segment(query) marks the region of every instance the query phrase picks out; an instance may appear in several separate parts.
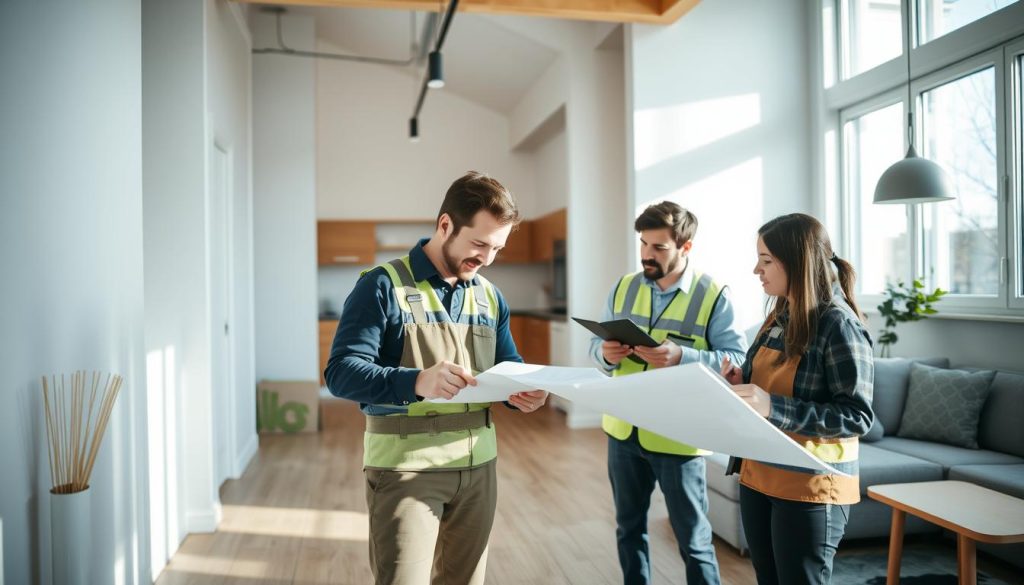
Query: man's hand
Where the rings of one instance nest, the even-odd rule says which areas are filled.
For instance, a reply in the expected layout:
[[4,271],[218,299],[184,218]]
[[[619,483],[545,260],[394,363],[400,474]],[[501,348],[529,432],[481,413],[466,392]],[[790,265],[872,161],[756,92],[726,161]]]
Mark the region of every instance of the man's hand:
[[439,398],[444,399],[451,399],[462,389],[469,385],[476,386],[477,382],[469,370],[449,361],[441,361],[430,368],[420,371],[417,377],[414,390],[415,394],[427,399]]
[[530,391],[516,393],[509,396],[508,402],[521,411],[527,413],[533,412],[544,405],[548,396],[548,392],[543,390],[534,390]]
[[742,371],[739,367],[732,364],[728,356],[723,358],[720,374],[731,384],[734,385],[742,384],[743,380]]
[[617,341],[604,341],[601,346],[602,355],[604,360],[611,365],[617,365],[625,358],[633,353],[633,348],[629,346],[624,345]]
[[770,394],[755,384],[741,384],[733,386],[732,390],[754,409],[757,413],[766,418],[769,417],[771,409],[771,401]]
[[681,361],[682,355],[682,349],[679,345],[667,340],[659,346],[653,348],[640,346],[634,347],[634,353],[654,368],[658,368],[678,365]]

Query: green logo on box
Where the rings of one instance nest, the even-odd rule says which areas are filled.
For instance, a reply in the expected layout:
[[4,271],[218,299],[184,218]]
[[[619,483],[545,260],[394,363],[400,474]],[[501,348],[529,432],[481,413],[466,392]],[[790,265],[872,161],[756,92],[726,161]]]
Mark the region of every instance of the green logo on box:
[[260,404],[258,420],[258,432],[279,430],[289,433],[298,432],[306,426],[307,418],[309,409],[307,405],[296,402],[288,402],[283,405],[279,404],[279,393],[265,390],[260,393]]

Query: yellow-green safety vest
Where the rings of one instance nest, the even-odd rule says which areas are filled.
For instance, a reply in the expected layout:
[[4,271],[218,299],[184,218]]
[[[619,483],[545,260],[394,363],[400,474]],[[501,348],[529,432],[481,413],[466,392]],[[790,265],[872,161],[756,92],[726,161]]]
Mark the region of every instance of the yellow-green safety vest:
[[[652,316],[653,302],[651,288],[645,285],[645,279],[642,271],[624,276],[618,283],[613,303],[613,314],[616,319],[630,319],[659,343],[671,338],[677,344],[699,350],[708,349],[707,328],[713,309],[722,289],[709,275],[694,272],[689,291],[679,291],[659,317]],[[661,453],[683,455],[707,455],[708,451],[675,441],[639,427],[638,438],[641,446],[649,451]],[[619,440],[625,440],[629,438],[634,428],[632,424],[605,413],[602,419],[602,428],[610,436]],[[622,376],[647,371],[648,365],[631,357],[621,361],[612,372],[612,376]],[[656,323],[650,323],[656,317]]]
[[[497,295],[492,284],[479,274],[474,284],[466,289],[458,322],[453,320],[429,282],[413,280],[410,260],[407,256],[381,265],[391,279],[395,296],[403,317],[404,344],[401,367],[426,369],[445,358],[477,373],[494,366],[498,307]],[[465,469],[482,465],[497,457],[497,445],[494,424],[467,430],[401,435],[365,432],[364,437],[364,466],[369,468],[414,471]],[[490,403],[450,404],[417,402],[402,409],[406,412],[387,415],[417,417],[479,411],[490,407]],[[403,408],[390,404],[388,408]]]

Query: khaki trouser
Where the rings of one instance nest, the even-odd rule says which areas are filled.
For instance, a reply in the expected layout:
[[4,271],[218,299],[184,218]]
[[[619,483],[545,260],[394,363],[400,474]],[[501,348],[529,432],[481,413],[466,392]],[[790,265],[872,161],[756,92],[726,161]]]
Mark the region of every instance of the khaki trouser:
[[496,507],[496,460],[478,467],[464,470],[415,472],[365,469],[370,534],[369,545],[371,567],[377,585],[480,585],[484,583],[488,542]]

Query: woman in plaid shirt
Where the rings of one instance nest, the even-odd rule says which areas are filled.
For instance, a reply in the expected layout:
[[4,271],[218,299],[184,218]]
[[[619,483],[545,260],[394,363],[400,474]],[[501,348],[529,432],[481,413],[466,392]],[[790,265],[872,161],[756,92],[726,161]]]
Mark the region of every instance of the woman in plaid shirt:
[[855,274],[852,265],[836,256],[824,227],[817,219],[803,213],[778,217],[759,228],[757,273],[770,300],[771,311],[752,345],[742,370],[726,362],[722,370],[738,395],[781,430],[844,475],[754,461],[742,462],[740,502],[742,520],[759,585],[828,584],[831,578],[833,557],[846,527],[850,505],[860,501],[857,458],[858,440],[872,425],[873,358],[870,339],[853,296]]

